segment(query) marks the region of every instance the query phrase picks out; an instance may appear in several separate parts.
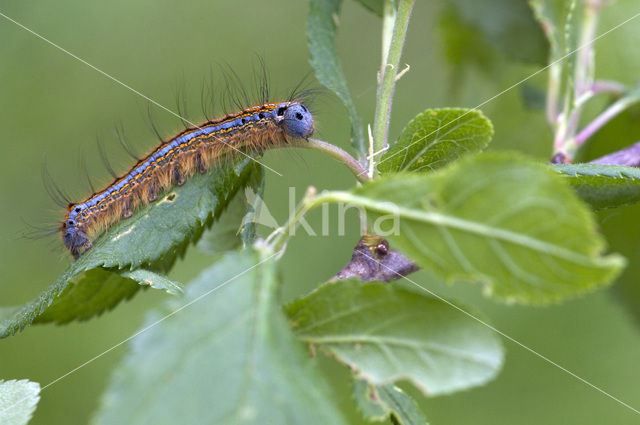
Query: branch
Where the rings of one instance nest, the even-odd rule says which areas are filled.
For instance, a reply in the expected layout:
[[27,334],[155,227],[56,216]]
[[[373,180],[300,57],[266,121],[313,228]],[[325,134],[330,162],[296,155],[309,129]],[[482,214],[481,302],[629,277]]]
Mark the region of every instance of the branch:
[[320,140],[314,139],[300,140],[302,139],[294,139],[288,144],[281,147],[295,147],[315,150],[325,153],[344,164],[353,174],[356,178],[356,179],[362,183],[369,181],[369,177],[366,171],[359,162],[345,151],[338,147],[329,143]]
[[575,148],[579,147],[596,132],[616,116],[631,106],[640,101],[640,93],[632,93],[630,95],[620,99],[613,104],[597,117],[574,137]]

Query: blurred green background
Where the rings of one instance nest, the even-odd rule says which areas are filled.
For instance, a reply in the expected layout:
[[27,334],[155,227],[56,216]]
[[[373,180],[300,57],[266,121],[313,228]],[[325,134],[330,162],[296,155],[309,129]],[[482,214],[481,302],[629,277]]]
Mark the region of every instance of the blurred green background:
[[[157,144],[147,117],[145,100],[0,17],[0,237],[0,305],[20,304],[37,296],[71,262],[57,237],[35,241],[23,238],[29,224],[53,224],[63,216],[44,191],[40,167],[45,158],[54,180],[77,200],[89,193],[78,159],[85,156],[90,173],[100,185],[111,180],[100,162],[95,139],[103,141],[118,171],[124,171],[131,163],[112,135],[114,125],[122,123],[133,146],[142,154]],[[264,57],[270,71],[273,92],[284,96],[309,70],[305,31],[307,2],[277,1],[157,1],[61,2],[0,0],[0,11],[173,110],[177,91],[185,85],[192,119],[201,120],[200,95],[203,80],[219,76],[218,63],[227,62],[250,84],[254,54]],[[422,271],[412,279],[447,297],[456,297],[484,312],[497,328],[636,408],[640,408],[640,337],[633,309],[640,296],[636,286],[640,277],[637,221],[639,206],[600,213],[600,223],[614,250],[625,254],[632,263],[614,287],[561,305],[539,308],[501,305],[483,298],[476,286],[446,287]],[[520,347],[505,340],[507,355],[504,371],[489,385],[449,396],[427,399],[405,386],[418,399],[432,424],[565,424],[638,424],[638,415]],[[538,65],[510,64],[498,52],[473,51],[487,62],[482,67],[465,62],[456,72],[445,59],[440,26],[444,1],[417,1],[402,62],[412,67],[397,85],[390,135],[395,138],[409,118],[429,107],[461,106],[474,107],[538,69]],[[64,326],[36,326],[0,342],[0,379],[30,379],[47,384],[131,335],[140,325],[145,311],[169,295],[147,290],[98,319]],[[338,49],[354,99],[365,122],[372,122],[380,36],[380,20],[354,2],[346,0],[340,20]],[[127,348],[123,345],[44,390],[32,424],[84,424],[89,420],[108,381],[110,372]],[[304,293],[339,270],[349,258],[359,235],[356,215],[351,215],[347,234],[310,237],[301,232],[291,242],[283,262],[284,296],[287,300]],[[351,187],[354,179],[336,162],[312,151],[269,151],[264,161],[284,177],[267,172],[266,204],[279,223],[288,215],[288,187],[296,187],[298,199],[309,184],[321,189]],[[523,106],[521,89],[513,89],[481,108],[494,123],[496,135],[491,149],[516,149],[545,161],[549,156],[552,139],[541,110],[531,111]],[[640,70],[640,21],[628,24],[597,42],[598,76],[634,84]],[[322,95],[314,105],[319,137],[349,150],[349,125],[343,107],[332,95]],[[597,155],[640,139],[638,115],[630,113],[613,123],[588,147],[587,155]],[[355,424],[362,422],[352,405],[347,369],[321,357],[319,363],[327,372],[337,399]],[[603,11],[600,33],[638,12],[638,0],[621,0]],[[212,260],[192,248],[171,274],[175,279],[185,283]],[[176,118],[153,107],[154,120],[167,137],[180,128]],[[315,229],[322,228],[317,210],[308,220]],[[504,16],[495,15],[490,26],[500,30]],[[532,86],[544,87],[544,73],[531,81]]]

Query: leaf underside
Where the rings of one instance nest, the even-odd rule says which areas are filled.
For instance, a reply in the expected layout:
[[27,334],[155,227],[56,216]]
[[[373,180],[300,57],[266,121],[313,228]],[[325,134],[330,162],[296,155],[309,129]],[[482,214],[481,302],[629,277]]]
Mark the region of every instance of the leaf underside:
[[31,418],[39,400],[40,387],[38,383],[25,380],[16,380],[4,381],[0,380],[0,424],[5,425],[26,425]]
[[[95,420],[95,424],[183,424],[226,423],[295,425],[302,424],[342,424],[346,423],[331,401],[331,397],[325,383],[287,324],[277,299],[276,262],[247,250],[228,253],[187,286],[184,299],[172,298],[161,308],[149,315],[142,329],[153,326],[132,340],[129,352],[116,369]],[[167,318],[153,327],[159,318]]]
[[594,217],[558,174],[542,164],[535,163],[513,154],[485,154],[465,158],[440,171],[426,175],[400,175],[379,179],[340,196],[342,200],[367,209],[369,220],[380,227],[391,244],[421,266],[450,281],[456,280],[479,281],[483,283],[488,294],[510,302],[533,303],[546,303],[577,295],[612,282],[626,264],[624,258],[614,254],[604,256],[605,241],[598,233]]
[[503,349],[496,334],[486,326],[471,319],[443,301],[422,294],[379,282],[364,283],[354,279],[327,283],[308,295],[294,302],[286,308],[294,331],[299,338],[328,352],[349,367],[372,385],[382,385],[401,380],[408,380],[427,395],[445,394],[483,384],[494,377],[500,369],[503,358]]
[[142,286],[136,281],[123,277],[116,272],[98,267],[84,272],[69,281],[64,290],[52,300],[51,304],[39,315],[34,317],[33,323],[45,323],[54,322],[58,324],[64,324],[76,320],[84,321],[110,310],[122,301],[132,298]]
[[593,207],[597,209],[612,208],[640,202],[640,169],[626,166],[590,164],[563,164],[553,165],[552,168],[561,173],[568,182],[576,191],[579,196]]
[[389,384],[377,387],[372,386],[363,380],[355,380],[353,391],[353,395],[357,405],[366,420],[371,421],[383,421],[388,419],[390,415],[393,415],[398,424],[405,425],[427,425],[426,419],[414,400],[399,388],[393,385]]

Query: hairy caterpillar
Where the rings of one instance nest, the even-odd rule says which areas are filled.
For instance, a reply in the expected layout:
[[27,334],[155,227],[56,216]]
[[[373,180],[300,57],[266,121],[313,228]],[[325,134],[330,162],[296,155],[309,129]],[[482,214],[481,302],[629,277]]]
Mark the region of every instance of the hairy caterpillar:
[[265,103],[247,108],[219,119],[208,121],[199,126],[190,127],[163,142],[150,153],[136,163],[128,172],[114,180],[110,185],[79,202],[67,204],[65,219],[59,227],[64,245],[76,259],[84,252],[93,246],[93,240],[115,222],[131,216],[137,207],[155,201],[159,193],[174,185],[182,185],[188,177],[197,172],[203,173],[238,150],[254,153],[259,153],[269,148],[287,145],[289,138],[309,138],[314,130],[313,117],[305,105],[299,99],[278,103]]

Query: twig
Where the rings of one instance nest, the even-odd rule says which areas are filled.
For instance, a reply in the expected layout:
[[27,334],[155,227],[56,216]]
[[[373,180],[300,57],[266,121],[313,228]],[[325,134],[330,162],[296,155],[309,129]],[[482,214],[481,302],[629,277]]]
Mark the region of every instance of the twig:
[[571,147],[575,149],[579,147],[596,132],[612,119],[619,114],[634,104],[640,101],[640,95],[638,96],[629,96],[618,100],[597,117],[580,132],[573,140],[574,146]]
[[369,177],[366,171],[359,162],[345,151],[338,147],[329,143],[316,139],[300,140],[296,139],[291,141],[288,145],[284,145],[283,147],[295,147],[315,150],[325,153],[343,163],[361,183],[368,181]]

